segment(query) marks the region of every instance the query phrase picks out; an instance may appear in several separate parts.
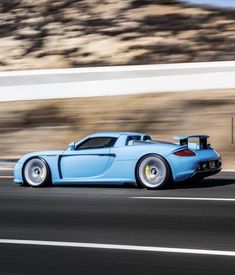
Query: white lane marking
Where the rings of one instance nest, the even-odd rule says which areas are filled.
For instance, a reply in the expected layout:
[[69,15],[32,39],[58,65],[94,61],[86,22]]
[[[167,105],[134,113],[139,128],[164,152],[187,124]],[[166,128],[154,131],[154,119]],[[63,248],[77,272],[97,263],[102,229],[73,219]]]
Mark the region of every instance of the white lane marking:
[[178,253],[191,254],[211,255],[224,256],[230,256],[235,257],[235,251],[216,250],[200,249],[177,248],[165,247],[142,246],[128,245],[107,244],[93,243],[68,242],[48,241],[28,240],[6,239],[0,239],[0,244],[7,244],[28,245],[49,246],[68,247],[85,248],[102,249],[125,250],[137,251],[156,252]]
[[7,167],[5,168],[0,168],[0,171],[13,171],[14,169],[15,168]]
[[136,199],[141,199],[158,200],[186,200],[203,201],[224,201],[235,202],[235,198],[212,198],[204,197],[206,198],[200,197],[202,198],[196,197],[131,197],[129,198]]
[[0,176],[0,179],[13,179],[15,177],[11,176]]

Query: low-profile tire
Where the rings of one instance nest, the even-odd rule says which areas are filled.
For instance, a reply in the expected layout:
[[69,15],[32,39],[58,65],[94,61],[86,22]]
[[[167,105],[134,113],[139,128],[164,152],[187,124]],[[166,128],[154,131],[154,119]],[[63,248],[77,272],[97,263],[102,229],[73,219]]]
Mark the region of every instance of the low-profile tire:
[[51,178],[50,169],[48,165],[45,160],[41,158],[36,157],[28,160],[25,164],[23,168],[23,176],[24,182],[28,185],[32,187],[42,187],[50,184],[51,182]]
[[143,188],[152,189],[152,190],[164,188],[170,180],[171,176],[171,171],[169,165],[166,160],[162,157],[156,154],[148,154],[141,158],[138,163],[136,167],[136,178],[138,187]]

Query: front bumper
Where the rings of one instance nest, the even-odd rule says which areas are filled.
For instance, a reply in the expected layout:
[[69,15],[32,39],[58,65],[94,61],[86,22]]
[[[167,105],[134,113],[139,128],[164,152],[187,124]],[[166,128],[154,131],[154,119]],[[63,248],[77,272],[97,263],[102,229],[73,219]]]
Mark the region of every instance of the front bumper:
[[23,164],[19,162],[17,162],[14,168],[14,183],[19,184],[19,185],[23,184],[22,172],[22,168]]

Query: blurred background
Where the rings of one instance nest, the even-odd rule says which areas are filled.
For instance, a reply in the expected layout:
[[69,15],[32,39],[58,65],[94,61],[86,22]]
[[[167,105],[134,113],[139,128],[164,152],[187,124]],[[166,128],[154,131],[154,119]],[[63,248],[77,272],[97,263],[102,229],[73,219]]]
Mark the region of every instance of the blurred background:
[[[235,20],[235,12],[233,7],[222,8],[221,5],[235,6],[234,0],[195,0],[185,2],[174,0],[44,0],[0,0],[0,71],[13,70],[49,68],[61,68],[87,66],[145,64],[230,60],[235,60]],[[186,4],[191,3],[211,3],[218,4],[221,6]]]
[[[152,64],[191,62],[229,61],[235,60],[235,1],[202,0],[198,1],[156,0],[57,0],[0,0],[0,71],[83,67],[88,66],[98,66]],[[17,157],[29,151],[37,150],[66,148],[68,143],[96,131],[110,130],[146,132],[156,139],[170,140],[172,135],[198,133],[211,135],[211,145],[222,154],[225,168],[235,168],[234,148],[231,125],[235,112],[235,90],[209,90],[170,93],[155,93],[140,95],[112,96],[101,97],[34,101],[0,102],[0,152],[2,157]]]

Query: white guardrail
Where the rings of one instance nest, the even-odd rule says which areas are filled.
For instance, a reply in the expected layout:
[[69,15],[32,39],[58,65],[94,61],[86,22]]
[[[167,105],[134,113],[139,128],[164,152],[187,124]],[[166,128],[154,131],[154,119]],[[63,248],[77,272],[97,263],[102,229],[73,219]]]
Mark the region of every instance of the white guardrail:
[[22,71],[0,72],[0,101],[30,100],[39,99],[102,96],[132,94],[152,92],[168,92],[185,91],[215,89],[228,89],[235,88],[235,61],[230,61],[226,62],[190,63],[151,65],[115,66],[66,69],[56,69],[38,70]]

